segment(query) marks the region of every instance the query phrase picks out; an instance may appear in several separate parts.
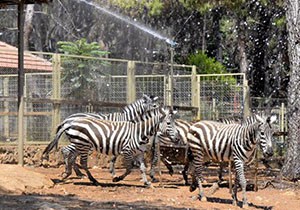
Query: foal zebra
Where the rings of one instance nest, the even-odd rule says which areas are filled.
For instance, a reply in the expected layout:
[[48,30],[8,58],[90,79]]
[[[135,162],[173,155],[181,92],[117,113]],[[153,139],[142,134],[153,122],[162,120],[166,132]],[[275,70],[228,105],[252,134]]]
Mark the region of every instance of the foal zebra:
[[201,121],[196,123],[191,126],[188,135],[188,146],[193,158],[192,162],[194,167],[193,182],[190,187],[190,191],[194,191],[199,186],[199,199],[206,200],[202,187],[202,174],[204,158],[207,157],[216,162],[227,162],[232,159],[236,172],[234,188],[232,192],[233,204],[237,204],[237,186],[239,180],[243,193],[243,205],[247,206],[246,191],[246,181],[244,173],[244,163],[253,157],[257,149],[257,144],[258,142],[265,156],[273,156],[272,141],[272,137],[273,133],[271,125],[276,119],[275,116],[264,118],[257,115],[248,117],[242,124],[227,124],[211,121]]
[[[63,129],[74,120],[82,118],[90,117],[101,120],[122,121],[126,121],[139,120],[141,116],[142,115],[147,111],[158,107],[157,101],[159,97],[154,97],[144,94],[141,98],[126,106],[122,109],[122,112],[118,112],[106,114],[97,113],[76,113],[71,115],[64,120],[57,128],[56,133],[60,133],[61,131],[59,130]],[[73,168],[77,176],[80,177],[84,176],[79,169],[79,167],[76,163],[75,159],[74,162]],[[62,151],[64,154],[68,153],[68,150],[72,150],[72,146],[68,145],[64,147],[63,146]],[[114,171],[114,164],[116,157],[112,157],[110,171]],[[113,175],[115,174],[111,172]]]
[[[75,119],[71,122],[63,126],[56,135],[55,139],[47,146],[43,153],[43,158],[48,159],[49,152],[56,146],[62,133],[66,133],[69,137],[70,145],[68,145],[69,150],[63,150],[64,154],[66,167],[66,171],[63,177],[65,179],[71,174],[71,170],[77,156],[79,155],[81,166],[86,172],[91,182],[96,185],[100,184],[91,174],[87,166],[88,155],[90,150],[93,149],[100,153],[108,155],[124,155],[126,167],[126,172],[122,175],[113,179],[114,182],[122,180],[130,173],[133,166],[133,155],[139,152],[141,145],[148,143],[148,137],[154,134],[158,130],[171,138],[177,138],[177,132],[174,127],[173,111],[165,108],[160,107],[149,111],[141,116],[141,120],[136,122],[123,121],[119,122],[115,121],[99,120],[92,118],[81,118]],[[142,161],[140,168],[143,180],[145,185],[149,185],[145,173],[145,166]]]

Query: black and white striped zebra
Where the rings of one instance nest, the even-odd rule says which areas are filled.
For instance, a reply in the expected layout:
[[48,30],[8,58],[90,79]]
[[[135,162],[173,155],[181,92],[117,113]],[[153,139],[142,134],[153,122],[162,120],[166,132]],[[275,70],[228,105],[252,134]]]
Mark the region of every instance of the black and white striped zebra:
[[[93,113],[76,113],[71,115],[64,120],[57,128],[56,133],[60,133],[60,129],[62,129],[65,127],[74,120],[81,118],[90,117],[97,119],[116,121],[126,121],[139,120],[142,115],[147,111],[158,107],[158,102],[157,104],[158,97],[149,96],[145,94],[141,98],[128,105],[126,105],[123,109],[122,107],[122,112],[118,112],[106,114],[98,113],[99,114]],[[74,163],[73,167],[75,172],[78,177],[80,177],[84,176],[79,169],[79,167],[76,163],[76,161],[74,161]],[[116,157],[112,157],[111,164],[111,169],[109,169],[114,171],[114,164]],[[69,145],[67,146],[62,148],[62,151],[66,151],[69,150]]]
[[[160,144],[160,146],[166,146],[171,148],[171,149],[175,147],[186,147],[187,143],[187,135],[189,128],[191,125],[191,123],[187,121],[179,119],[175,119],[175,127],[179,135],[178,141],[174,141],[169,138],[161,133],[158,132],[153,141],[152,146],[152,159],[151,163],[150,176],[153,182],[157,181],[155,177],[155,168],[157,164],[158,160],[158,144]],[[169,157],[163,153],[161,153],[161,160],[169,170],[169,174],[171,175],[174,173],[172,165],[172,162],[170,162]],[[186,164],[185,157],[186,156],[180,158],[179,162],[181,160],[182,164]],[[185,181],[187,184],[187,176],[184,176]]]
[[[157,180],[155,177],[155,168],[157,164],[158,160],[158,143],[163,147],[168,147],[171,153],[178,150],[175,148],[180,148],[186,150],[187,143],[187,136],[190,126],[194,123],[179,119],[175,119],[175,126],[179,135],[179,139],[176,143],[169,138],[165,136],[158,133],[153,143],[152,148],[152,157],[150,175],[152,182],[156,182]],[[189,167],[189,161],[187,161],[187,157],[188,153],[186,151],[177,157],[176,162],[184,165],[184,168],[182,172],[183,178],[185,182],[185,185],[188,185],[188,175],[187,175]],[[171,157],[161,151],[161,160],[169,171],[169,175],[173,175],[174,171],[172,166],[173,164],[172,160],[169,160],[174,158],[174,155]],[[227,124],[239,123],[240,120],[237,118],[221,118],[217,121]],[[224,165],[220,164],[219,176],[219,180],[222,181],[222,173]]]
[[[46,148],[43,153],[43,156],[46,160],[50,151],[57,146],[60,136],[65,132],[69,137],[70,145],[68,146],[68,150],[63,150],[65,159],[66,170],[63,176],[64,179],[70,175],[72,167],[77,156],[79,155],[81,166],[86,172],[91,182],[96,185],[100,184],[91,174],[87,166],[88,154],[91,149],[103,154],[116,156],[122,154],[124,156],[126,167],[126,172],[122,175],[113,179],[114,182],[122,180],[130,173],[133,166],[133,158],[136,153],[141,154],[139,150],[140,150],[141,145],[148,143],[149,136],[154,135],[158,130],[171,138],[177,138],[177,132],[174,125],[173,111],[167,108],[160,107],[155,109],[148,111],[136,122],[123,121],[119,122],[117,121],[99,120],[95,118],[78,118],[69,123],[65,124],[62,129],[60,129],[55,138]],[[146,170],[144,163],[141,162],[140,170],[141,170],[143,180],[145,185],[149,184],[146,178],[145,170]]]
[[234,189],[232,190],[233,204],[237,204],[237,189],[238,181],[241,186],[243,193],[243,204],[244,206],[248,205],[246,197],[246,181],[244,173],[244,164],[250,160],[254,155],[257,149],[257,144],[259,144],[265,157],[273,155],[272,140],[273,131],[271,125],[276,119],[276,117],[261,117],[257,115],[249,116],[242,124],[225,124],[213,121],[201,121],[196,123],[191,126],[188,135],[188,147],[193,158],[192,162],[194,169],[192,185],[190,187],[190,191],[194,191],[199,186],[199,199],[206,200],[203,192],[202,183],[202,174],[204,158],[208,158],[216,162],[224,162],[233,161],[236,172]]

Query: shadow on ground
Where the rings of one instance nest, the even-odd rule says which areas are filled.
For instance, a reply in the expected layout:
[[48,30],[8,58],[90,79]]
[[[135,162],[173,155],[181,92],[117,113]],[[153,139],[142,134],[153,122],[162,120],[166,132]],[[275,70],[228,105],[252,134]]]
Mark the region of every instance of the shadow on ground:
[[63,210],[68,209],[73,210],[78,209],[101,210],[117,209],[121,209],[150,210],[154,209],[161,210],[169,210],[173,209],[177,210],[186,209],[184,208],[177,208],[169,206],[157,206],[150,203],[146,201],[141,201],[132,203],[122,202],[115,202],[111,201],[107,202],[97,202],[86,200],[80,199],[73,195],[66,195],[66,196],[51,194],[47,195],[31,194],[26,195],[0,195],[0,209],[13,209],[18,210],[29,209],[48,209]]

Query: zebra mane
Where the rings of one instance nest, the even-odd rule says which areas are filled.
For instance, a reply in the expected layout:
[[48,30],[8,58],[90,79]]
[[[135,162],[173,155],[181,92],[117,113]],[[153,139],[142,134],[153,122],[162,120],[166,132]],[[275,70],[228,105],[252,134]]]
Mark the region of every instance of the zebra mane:
[[243,120],[241,124],[247,126],[252,125],[258,122],[258,121],[255,115],[250,115],[252,116],[248,116],[247,118]]
[[122,112],[125,113],[129,113],[131,109],[132,110],[136,110],[137,114],[141,114],[147,110],[148,109],[147,104],[148,106],[152,104],[154,106],[158,98],[158,97],[149,96],[145,94],[144,94],[142,98],[138,99],[132,103],[127,105],[126,106],[122,108]]

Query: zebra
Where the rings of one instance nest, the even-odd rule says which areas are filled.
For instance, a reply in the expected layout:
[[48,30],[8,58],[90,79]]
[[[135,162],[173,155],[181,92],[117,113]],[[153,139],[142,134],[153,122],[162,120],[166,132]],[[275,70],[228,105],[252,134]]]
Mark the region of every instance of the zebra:
[[[188,175],[187,175],[189,167],[189,161],[187,161],[187,156],[190,155],[187,150],[187,136],[189,129],[193,122],[189,122],[185,120],[180,119],[176,119],[175,122],[175,126],[178,132],[179,136],[179,140],[174,142],[169,138],[165,136],[158,134],[153,142],[152,147],[152,159],[151,163],[150,176],[152,180],[152,182],[157,182],[157,179],[154,177],[155,173],[155,168],[157,164],[158,160],[158,143],[162,146],[166,146],[171,148],[172,149],[175,147],[179,147],[184,148],[185,152],[182,156],[178,157],[178,161],[184,165],[184,168],[181,173],[182,173],[185,184],[186,185],[188,185]],[[172,166],[172,162],[168,160],[169,158],[163,153],[161,153],[161,160],[167,168],[169,171],[169,175],[173,175],[174,171]],[[223,123],[228,124],[238,123],[240,119],[236,118],[222,118],[218,119],[218,121]],[[223,180],[222,175],[224,164],[220,164],[219,176],[219,180],[222,181]]]
[[[152,151],[152,156],[150,173],[150,177],[152,181],[153,182],[157,182],[157,179],[154,177],[155,173],[155,168],[157,164],[158,160],[158,155],[157,150],[158,152],[158,144],[159,144],[163,146],[173,147],[178,146],[186,147],[187,143],[187,135],[189,128],[191,125],[191,123],[187,121],[180,119],[176,119],[175,122],[175,127],[179,135],[179,137],[177,141],[172,140],[168,137],[158,132],[158,133],[153,140],[151,149]],[[171,164],[167,156],[166,158],[162,152],[161,156],[162,155],[161,161],[165,164],[169,171],[170,176],[171,174],[172,176],[174,172]],[[185,158],[186,157],[181,158],[184,164],[186,163]],[[184,176],[185,183],[187,183],[187,176]]]
[[243,205],[248,206],[246,195],[246,181],[244,173],[244,163],[251,160],[256,152],[258,142],[265,157],[273,156],[272,139],[273,131],[271,125],[276,119],[276,116],[268,117],[262,117],[257,115],[253,115],[245,119],[245,121],[240,124],[225,124],[213,121],[201,121],[192,125],[188,133],[188,148],[193,158],[192,163],[194,168],[194,172],[192,176],[192,183],[190,187],[191,192],[195,190],[198,184],[199,190],[199,199],[205,201],[206,198],[203,192],[202,183],[202,174],[204,158],[207,157],[212,160],[218,162],[224,162],[233,161],[236,173],[235,180],[235,184],[232,192],[233,204],[237,205],[237,189],[238,181],[241,186],[243,194]]
[[[158,97],[150,96],[143,94],[142,98],[139,99],[128,105],[123,108],[122,107],[122,112],[118,112],[106,114],[98,113],[99,114],[93,113],[77,113],[73,114],[68,117],[57,127],[56,132],[56,133],[60,133],[61,131],[59,130],[63,129],[74,120],[80,118],[91,117],[97,119],[109,120],[114,121],[129,121],[136,120],[140,119],[140,116],[146,112],[148,110],[150,110],[157,107],[158,105],[157,103]],[[82,177],[85,175],[79,170],[79,166],[76,163],[76,161],[74,161],[73,169],[78,177]],[[113,164],[115,161],[116,157],[112,157],[110,171],[114,170]],[[69,148],[69,144],[68,146],[62,148],[62,152],[67,151],[73,148]]]
[[[49,159],[49,152],[55,147],[57,147],[59,139],[62,133],[66,133],[69,137],[70,144],[68,146],[68,150],[63,150],[65,160],[66,168],[65,172],[63,174],[63,179],[65,179],[71,175],[71,170],[75,160],[78,155],[80,156],[80,160],[81,166],[85,171],[90,181],[95,185],[100,185],[88,170],[87,163],[89,151],[93,149],[100,153],[108,155],[124,155],[126,169],[125,173],[118,177],[113,177],[113,183],[122,180],[130,173],[133,166],[133,157],[136,153],[140,153],[140,149],[141,145],[147,144],[149,140],[148,137],[155,134],[158,130],[171,138],[177,138],[177,132],[174,125],[174,116],[175,112],[169,108],[159,107],[148,111],[143,115],[142,115],[140,120],[134,122],[126,121],[116,121],[100,120],[92,117],[80,118],[75,119],[71,122],[63,126],[56,135],[54,139],[45,149],[43,153],[43,159]],[[150,184],[147,180],[145,172],[146,169],[140,154],[139,156],[141,161],[140,168],[144,184],[148,186]]]

